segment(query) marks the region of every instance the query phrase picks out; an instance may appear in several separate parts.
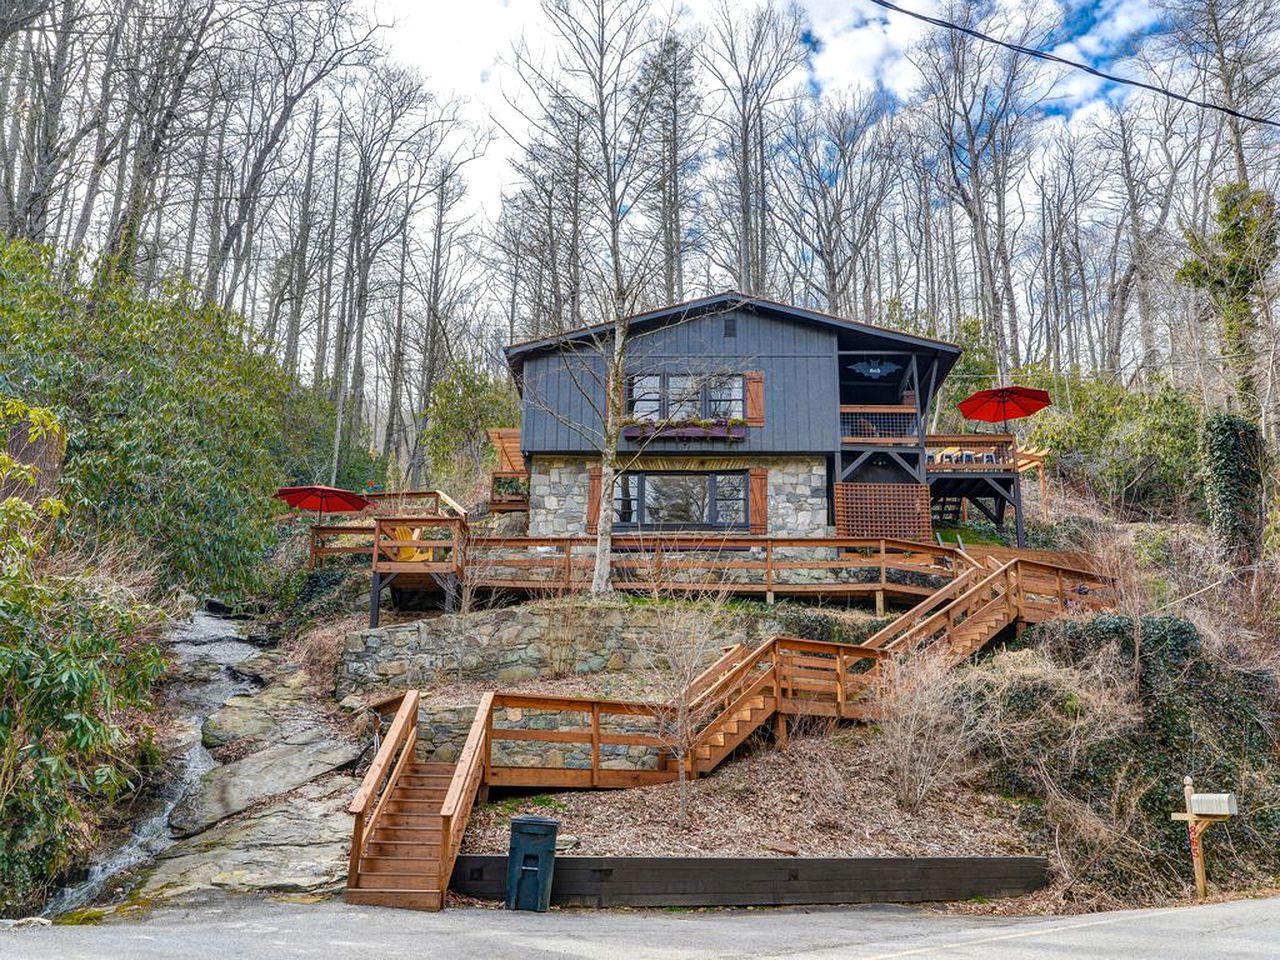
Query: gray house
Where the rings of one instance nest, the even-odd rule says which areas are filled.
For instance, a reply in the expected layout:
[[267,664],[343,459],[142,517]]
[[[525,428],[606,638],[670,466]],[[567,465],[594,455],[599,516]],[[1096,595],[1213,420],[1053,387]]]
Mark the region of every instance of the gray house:
[[[787,537],[821,536],[930,538],[931,514],[948,515],[965,497],[1000,524],[1007,504],[1017,506],[1016,456],[1011,439],[994,436],[928,437],[924,427],[939,388],[962,351],[953,344],[728,291],[633,317],[626,352],[626,416],[621,447],[626,469],[614,492],[615,528],[621,531],[724,531]],[[597,522],[605,354],[613,344],[610,324],[508,346],[506,356],[524,402],[519,444],[529,475],[529,535],[536,537],[592,534]]]

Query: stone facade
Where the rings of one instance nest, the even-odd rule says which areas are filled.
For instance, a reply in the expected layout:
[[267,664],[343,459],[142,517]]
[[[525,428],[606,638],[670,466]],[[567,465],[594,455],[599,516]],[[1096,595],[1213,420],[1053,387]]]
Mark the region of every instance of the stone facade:
[[827,473],[826,460],[820,457],[775,459],[768,462],[768,534],[779,537],[826,537],[834,535],[833,527],[828,524]]
[[[780,537],[821,537],[834,535],[828,521],[827,472],[825,459],[821,457],[772,457],[747,459],[729,458],[688,458],[688,469],[741,469],[768,466],[768,534]],[[530,466],[530,499],[528,535],[532,537],[586,536],[587,498],[590,468],[597,462],[588,458],[534,457]],[[668,464],[676,458],[663,458]]]
[[586,534],[587,499],[589,479],[588,472],[593,463],[585,458],[557,458],[535,457],[530,464],[528,531],[529,537],[549,537],[578,536]]

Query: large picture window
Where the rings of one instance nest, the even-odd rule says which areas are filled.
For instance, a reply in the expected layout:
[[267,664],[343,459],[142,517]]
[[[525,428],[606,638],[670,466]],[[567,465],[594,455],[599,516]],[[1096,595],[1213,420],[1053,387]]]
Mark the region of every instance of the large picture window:
[[689,374],[643,374],[630,377],[628,381],[627,397],[628,415],[634,420],[651,422],[664,421],[676,423],[697,420],[732,421],[745,419],[745,396],[744,377],[740,374],[719,374],[702,376]]
[[739,529],[748,527],[747,478],[744,472],[629,472],[620,477],[615,495],[615,525],[621,528],[665,530],[694,529]]

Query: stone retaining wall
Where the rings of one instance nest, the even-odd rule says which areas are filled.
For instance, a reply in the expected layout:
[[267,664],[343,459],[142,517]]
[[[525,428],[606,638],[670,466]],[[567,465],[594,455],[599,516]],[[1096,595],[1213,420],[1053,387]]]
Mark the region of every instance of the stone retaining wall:
[[[380,688],[421,688],[455,681],[486,680],[501,686],[540,676],[595,673],[630,669],[640,651],[636,638],[654,630],[663,608],[617,600],[599,600],[580,596],[458,615],[450,615],[350,633],[336,671],[335,690],[337,698]],[[782,619],[760,613],[734,614],[726,623],[723,643],[756,642],[784,630]]]

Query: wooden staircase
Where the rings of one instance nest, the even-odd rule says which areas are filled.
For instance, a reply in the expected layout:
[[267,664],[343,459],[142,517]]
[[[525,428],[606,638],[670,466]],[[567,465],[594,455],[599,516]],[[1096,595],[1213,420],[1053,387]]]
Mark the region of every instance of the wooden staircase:
[[949,527],[954,527],[961,521],[962,515],[963,498],[957,497],[943,497],[933,501],[931,506],[932,522],[934,526]]
[[442,909],[446,884],[441,881],[442,806],[457,765],[440,763],[407,763],[392,788],[383,814],[369,834],[354,885],[348,889],[348,902],[432,910]]
[[[859,645],[777,636],[753,649],[740,644],[729,649],[687,688],[677,705],[491,692],[483,695],[457,764],[421,763],[415,757],[419,692],[406,692],[386,737],[349,809],[355,817],[346,898],[354,903],[436,910],[443,908],[448,883],[476,795],[488,785],[557,788],[624,787],[675,781],[683,764],[688,777],[708,774],[772,719],[784,735],[787,715],[871,720],[894,670],[883,669],[897,660],[924,655],[942,656],[952,665],[962,662],[1013,625],[1039,621],[1079,606],[1097,608],[1109,605],[1109,584],[1084,570],[1021,558],[976,560],[961,551],[965,563],[950,582]],[[560,751],[581,750],[583,762],[553,766],[505,765],[494,755],[494,744],[515,740]],[[608,764],[607,750],[639,746],[654,751],[657,766],[639,769]],[[524,722],[537,713],[551,713],[561,720],[555,727]],[[678,716],[689,734],[672,737],[673,723]]]

